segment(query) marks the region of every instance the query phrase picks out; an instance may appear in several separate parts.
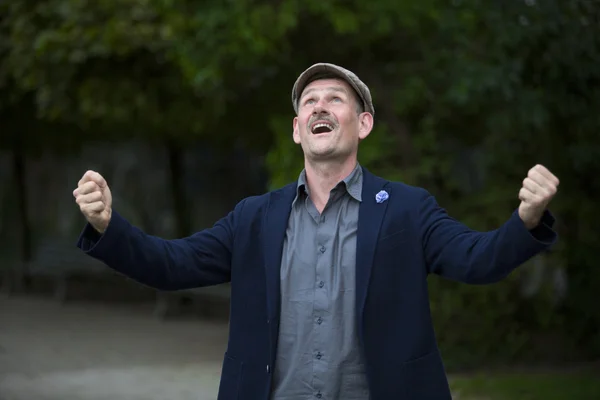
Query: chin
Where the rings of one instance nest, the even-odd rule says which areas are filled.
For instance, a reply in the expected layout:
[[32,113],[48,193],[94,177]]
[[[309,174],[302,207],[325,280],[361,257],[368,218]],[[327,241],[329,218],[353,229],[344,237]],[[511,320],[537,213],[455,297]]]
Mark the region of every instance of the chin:
[[337,149],[334,147],[323,147],[319,148],[311,148],[309,152],[314,156],[326,156],[337,153]]
[[319,150],[313,150],[310,154],[310,158],[316,161],[328,161],[338,159],[344,156],[343,155],[338,149],[321,149]]

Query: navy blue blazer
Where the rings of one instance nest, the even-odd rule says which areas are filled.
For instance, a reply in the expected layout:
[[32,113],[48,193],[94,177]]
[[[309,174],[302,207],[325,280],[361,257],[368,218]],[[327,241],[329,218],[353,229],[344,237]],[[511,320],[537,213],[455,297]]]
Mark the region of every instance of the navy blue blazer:
[[[499,229],[487,232],[477,232],[451,218],[427,191],[401,183],[387,181],[364,170],[364,179],[358,226],[356,264],[356,314],[360,344],[364,353],[368,380],[373,400],[405,399],[410,400],[451,399],[445,370],[435,338],[429,306],[427,276],[434,273],[453,280],[474,284],[485,284],[499,281],[521,264],[556,241],[558,235],[552,230],[553,218],[547,211],[539,226],[531,231],[527,230],[515,211]],[[224,355],[218,400],[267,400],[271,389],[278,335],[280,303],[280,280],[279,275],[282,247],[292,201],[296,192],[296,182],[260,196],[245,198],[227,215],[210,228],[181,239],[165,240],[145,234],[114,211],[107,229],[101,237],[87,224],[77,243],[82,250],[123,274],[145,285],[164,290],[175,290],[231,282],[230,332],[227,349]],[[387,201],[376,203],[375,196],[381,189],[390,193]]]

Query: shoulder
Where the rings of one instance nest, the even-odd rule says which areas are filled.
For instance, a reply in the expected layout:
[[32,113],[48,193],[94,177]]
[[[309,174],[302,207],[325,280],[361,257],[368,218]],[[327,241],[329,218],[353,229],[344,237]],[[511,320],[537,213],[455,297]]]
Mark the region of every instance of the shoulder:
[[422,187],[417,186],[398,181],[388,180],[378,176],[373,177],[383,183],[383,189],[388,191],[390,195],[390,199],[396,202],[401,202],[404,204],[411,203],[418,204],[433,197],[429,191]]
[[390,202],[387,212],[397,216],[404,216],[409,215],[409,218],[414,221],[417,226],[428,226],[432,221],[446,216],[446,212],[438,203],[434,195],[424,188],[395,181],[387,181],[386,187],[390,192],[389,196]]
[[429,191],[422,187],[407,184],[402,182],[392,181],[388,181],[386,187],[390,192],[389,197],[391,201],[390,206],[396,208],[413,212],[417,215],[421,215],[427,212],[428,209],[437,207],[437,202],[433,195]]

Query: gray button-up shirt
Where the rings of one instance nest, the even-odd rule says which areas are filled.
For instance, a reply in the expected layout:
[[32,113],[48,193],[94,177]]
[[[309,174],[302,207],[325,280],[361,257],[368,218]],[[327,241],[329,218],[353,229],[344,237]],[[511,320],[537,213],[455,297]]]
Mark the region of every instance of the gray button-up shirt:
[[327,204],[320,215],[309,196],[305,171],[299,177],[297,195],[293,202],[284,243],[280,276],[281,282],[281,313],[272,400],[326,399],[367,400],[369,396],[364,366],[358,343],[355,314],[355,271],[356,241],[359,207],[362,189],[362,170],[358,164],[354,171],[332,190]]

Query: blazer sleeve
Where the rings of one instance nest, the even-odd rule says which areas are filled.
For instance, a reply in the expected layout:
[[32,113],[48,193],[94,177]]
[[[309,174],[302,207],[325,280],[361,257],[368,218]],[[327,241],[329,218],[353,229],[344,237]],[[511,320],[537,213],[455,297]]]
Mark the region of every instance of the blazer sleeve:
[[114,270],[144,285],[161,290],[178,290],[213,285],[230,281],[231,275],[231,261],[236,223],[242,207],[242,201],[236,209],[215,223],[213,227],[198,232],[186,238],[168,240],[146,234],[131,224],[113,209],[110,224],[101,236],[89,223],[85,226],[76,245],[87,254],[101,261]]
[[538,226],[531,230],[527,230],[516,209],[507,221],[498,229],[485,232],[476,231],[450,217],[444,209],[439,206],[433,196],[425,192],[420,201],[419,220],[424,254],[427,265],[428,273],[433,273],[454,280],[467,283],[478,284],[494,283],[504,278],[516,268],[537,254],[547,249],[557,241],[557,233],[552,229],[554,217],[546,210]]

